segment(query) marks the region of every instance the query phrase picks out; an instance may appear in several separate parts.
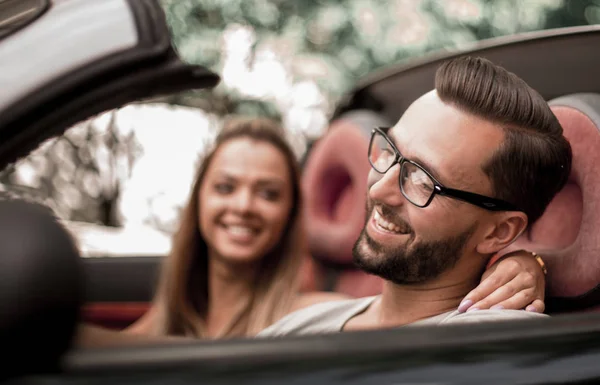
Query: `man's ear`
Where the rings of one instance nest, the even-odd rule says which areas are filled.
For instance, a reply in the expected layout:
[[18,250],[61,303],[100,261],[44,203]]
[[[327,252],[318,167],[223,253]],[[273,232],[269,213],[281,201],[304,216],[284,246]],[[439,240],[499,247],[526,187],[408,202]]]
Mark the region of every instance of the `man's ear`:
[[508,246],[513,242],[527,229],[528,219],[526,214],[522,212],[511,211],[509,212],[498,213],[495,221],[486,236],[477,246],[477,251],[482,254],[494,254]]

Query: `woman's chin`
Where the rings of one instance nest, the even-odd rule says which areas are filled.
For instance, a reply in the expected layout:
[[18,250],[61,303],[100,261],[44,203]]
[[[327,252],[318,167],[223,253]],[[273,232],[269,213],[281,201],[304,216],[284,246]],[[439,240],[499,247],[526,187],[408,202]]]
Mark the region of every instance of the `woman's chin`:
[[225,261],[236,264],[253,264],[259,262],[264,254],[254,248],[241,247],[237,247],[227,247],[220,250],[219,254]]

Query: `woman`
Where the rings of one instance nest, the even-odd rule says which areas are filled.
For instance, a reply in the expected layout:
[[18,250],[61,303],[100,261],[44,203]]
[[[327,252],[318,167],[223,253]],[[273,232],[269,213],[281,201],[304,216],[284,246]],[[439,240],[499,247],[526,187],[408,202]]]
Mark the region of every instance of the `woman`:
[[163,269],[155,302],[151,310],[128,330],[136,333],[167,335],[187,335],[203,338],[218,338],[254,335],[289,312],[319,301],[345,298],[335,293],[324,293],[298,296],[301,263],[307,254],[301,220],[300,173],[294,154],[284,139],[283,130],[275,123],[267,119],[231,120],[216,140],[215,147],[204,160],[192,189],[190,200],[182,214],[180,227],[173,240],[173,247]]
[[[151,310],[125,331],[137,334],[160,336],[186,336],[209,339],[253,336],[288,313],[319,302],[347,298],[337,293],[299,294],[301,266],[307,255],[301,216],[300,172],[294,154],[286,143],[281,126],[267,119],[231,120],[217,138],[215,145],[202,164],[192,189],[189,201],[182,213],[180,227],[174,236],[172,250],[163,267],[156,296]],[[482,309],[500,304],[507,308],[523,308],[538,297],[543,298],[543,275],[534,259],[526,253],[518,253],[497,263],[485,273],[493,275],[466,297],[472,301],[468,305]],[[543,311],[543,301],[534,302],[538,311]]]

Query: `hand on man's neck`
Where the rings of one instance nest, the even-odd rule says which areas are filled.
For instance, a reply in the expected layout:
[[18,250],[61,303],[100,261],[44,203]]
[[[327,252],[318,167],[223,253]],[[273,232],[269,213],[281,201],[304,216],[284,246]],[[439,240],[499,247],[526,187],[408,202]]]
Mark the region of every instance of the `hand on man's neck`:
[[454,268],[431,281],[419,284],[397,284],[385,280],[381,296],[363,313],[356,316],[348,322],[344,330],[378,329],[398,327],[457,309],[460,303],[467,294],[476,287],[480,280],[480,274],[472,274],[478,271],[478,264],[471,263],[467,265],[464,261],[477,261],[476,259],[464,258]]

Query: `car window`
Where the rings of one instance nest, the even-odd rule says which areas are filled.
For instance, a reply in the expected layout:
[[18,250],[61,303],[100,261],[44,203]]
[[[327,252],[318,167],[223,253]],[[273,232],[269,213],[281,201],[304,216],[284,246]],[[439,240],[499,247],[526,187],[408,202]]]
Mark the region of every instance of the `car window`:
[[[79,240],[84,255],[116,256],[166,255],[170,248],[170,237],[175,230],[181,208],[185,203],[198,165],[223,121],[222,117],[196,106],[174,105],[169,101],[182,98],[182,95],[171,95],[158,99],[136,103],[103,113],[69,128],[61,135],[46,141],[28,155],[0,172],[0,188],[8,193],[47,204],[62,219]],[[303,136],[290,134],[290,138],[301,158],[306,147]]]
[[[156,103],[132,105],[104,113],[67,129],[61,136],[46,141],[30,154],[4,170],[0,176],[0,180],[5,190],[43,202],[53,208],[57,215],[68,223],[90,250],[113,254],[135,254],[135,250],[162,254],[168,252],[168,236],[172,231],[179,207],[185,199],[197,162],[215,130],[215,122],[202,110]],[[141,232],[140,236],[129,239],[116,236],[125,228],[129,234]],[[140,241],[140,237],[156,243]]]

